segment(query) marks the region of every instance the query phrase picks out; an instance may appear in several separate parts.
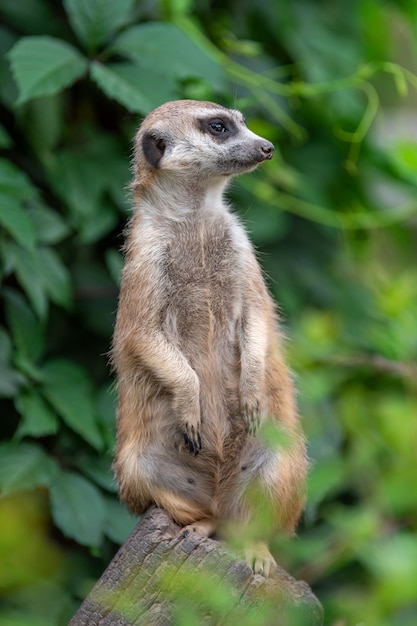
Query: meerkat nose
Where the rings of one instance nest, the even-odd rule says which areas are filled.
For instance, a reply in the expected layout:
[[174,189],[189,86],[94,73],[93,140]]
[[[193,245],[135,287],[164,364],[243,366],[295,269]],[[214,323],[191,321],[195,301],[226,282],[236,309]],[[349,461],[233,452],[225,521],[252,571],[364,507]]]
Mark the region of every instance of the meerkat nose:
[[260,149],[263,154],[265,159],[271,159],[273,154],[274,149],[274,145],[270,142],[269,141],[265,141],[260,147]]

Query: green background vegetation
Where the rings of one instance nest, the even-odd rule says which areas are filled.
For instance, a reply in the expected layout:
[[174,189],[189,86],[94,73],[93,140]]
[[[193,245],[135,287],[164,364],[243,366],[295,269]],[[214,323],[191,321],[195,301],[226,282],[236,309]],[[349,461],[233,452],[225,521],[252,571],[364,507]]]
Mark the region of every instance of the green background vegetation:
[[334,626],[410,626],[417,623],[417,489],[416,485],[417,381],[417,121],[416,110],[417,9],[414,0],[256,0],[148,0],[1,0],[0,9],[0,275],[2,301],[0,327],[0,626],[64,626],[136,522],[118,502],[110,468],[114,438],[114,392],[106,361],[117,303],[121,234],[129,214],[128,184],[132,138],[140,118],[163,101],[182,97],[214,100],[243,110],[251,128],[276,144],[275,160],[234,183],[230,195],[248,227],[288,326],[290,358],[298,380],[299,402],[312,460],[308,506],[296,540],[275,546],[278,560],[295,575],[308,581],[326,608],[326,624]]

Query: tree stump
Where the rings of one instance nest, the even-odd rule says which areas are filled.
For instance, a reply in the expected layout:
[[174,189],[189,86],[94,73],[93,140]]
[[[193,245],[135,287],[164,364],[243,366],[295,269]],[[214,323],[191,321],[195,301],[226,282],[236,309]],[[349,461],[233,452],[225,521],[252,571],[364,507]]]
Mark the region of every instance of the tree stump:
[[163,510],[151,507],[120,550],[70,622],[69,626],[226,626],[253,624],[260,626],[321,626],[323,622],[322,607],[306,583],[294,579],[280,567],[269,579],[253,573],[246,563],[236,558],[222,542],[192,534],[183,539],[180,529]]

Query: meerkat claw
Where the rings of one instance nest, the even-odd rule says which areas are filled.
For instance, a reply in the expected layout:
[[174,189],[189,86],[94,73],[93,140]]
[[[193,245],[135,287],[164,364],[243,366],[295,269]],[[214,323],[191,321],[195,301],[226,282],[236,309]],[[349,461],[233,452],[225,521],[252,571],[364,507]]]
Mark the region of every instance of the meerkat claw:
[[191,429],[192,435],[191,437],[185,430],[183,434],[185,445],[189,450],[192,453],[197,456],[201,450],[202,445],[201,441],[201,437],[200,433],[195,434],[195,430],[193,426]]

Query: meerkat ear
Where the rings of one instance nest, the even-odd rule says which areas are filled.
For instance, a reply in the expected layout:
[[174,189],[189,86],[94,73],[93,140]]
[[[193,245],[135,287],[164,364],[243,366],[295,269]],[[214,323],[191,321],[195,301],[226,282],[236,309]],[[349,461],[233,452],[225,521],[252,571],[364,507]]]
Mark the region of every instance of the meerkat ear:
[[166,143],[163,138],[158,136],[151,132],[146,132],[142,139],[142,149],[145,157],[149,164],[154,168],[158,168],[161,160],[165,152],[166,147]]

